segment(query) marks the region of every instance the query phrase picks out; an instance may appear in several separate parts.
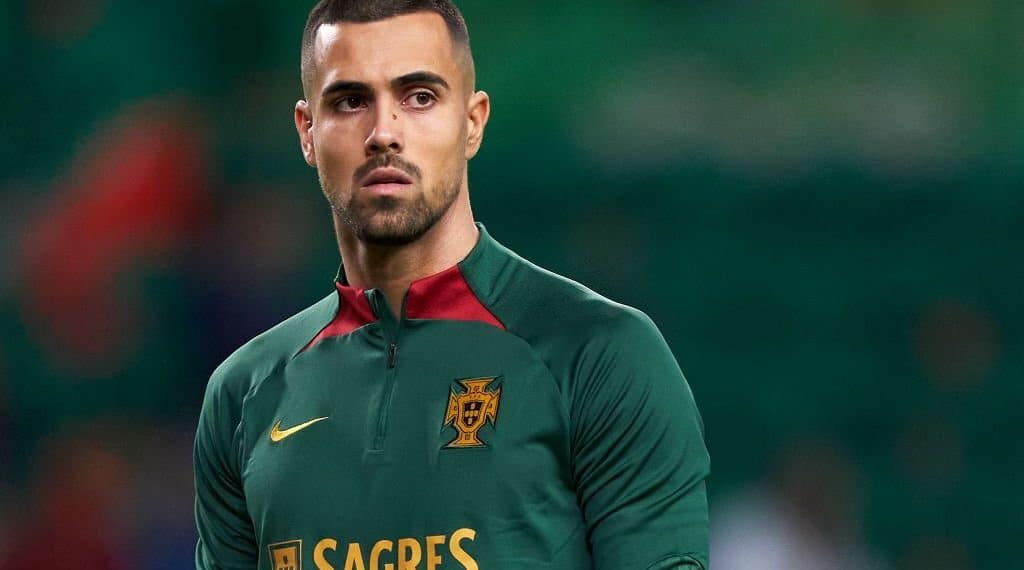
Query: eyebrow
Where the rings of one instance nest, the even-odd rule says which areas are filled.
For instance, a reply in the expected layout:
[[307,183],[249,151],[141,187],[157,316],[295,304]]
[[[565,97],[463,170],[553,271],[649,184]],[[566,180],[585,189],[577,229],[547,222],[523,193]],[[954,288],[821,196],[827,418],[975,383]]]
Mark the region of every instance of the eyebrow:
[[[426,71],[415,71],[396,78],[391,81],[391,86],[395,89],[414,84],[424,84],[438,86],[447,90],[451,89],[446,80],[439,75]],[[329,84],[322,90],[321,98],[327,98],[333,94],[340,92],[363,94],[369,94],[374,91],[369,84],[357,81],[343,80],[338,80]]]
[[440,76],[434,73],[426,71],[416,71],[396,78],[391,83],[394,88],[406,86],[412,84],[429,84],[441,87],[447,90],[451,90],[449,84]]

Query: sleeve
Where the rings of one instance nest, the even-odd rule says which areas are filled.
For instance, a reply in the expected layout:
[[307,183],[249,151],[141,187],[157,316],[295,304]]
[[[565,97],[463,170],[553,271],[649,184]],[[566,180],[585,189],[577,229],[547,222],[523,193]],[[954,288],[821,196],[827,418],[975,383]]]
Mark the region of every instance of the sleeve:
[[207,389],[200,416],[194,447],[195,515],[199,537],[195,555],[196,570],[254,570],[258,564],[258,548],[253,525],[247,510],[240,477],[241,454],[240,398],[235,402],[215,373]]
[[709,456],[703,438],[703,425],[688,384],[664,339],[648,316],[634,311],[589,339],[575,364],[576,379],[570,407],[573,424],[573,468],[578,497],[588,529],[588,538],[596,570],[645,570],[704,569],[708,567],[708,508],[704,481],[709,473]]

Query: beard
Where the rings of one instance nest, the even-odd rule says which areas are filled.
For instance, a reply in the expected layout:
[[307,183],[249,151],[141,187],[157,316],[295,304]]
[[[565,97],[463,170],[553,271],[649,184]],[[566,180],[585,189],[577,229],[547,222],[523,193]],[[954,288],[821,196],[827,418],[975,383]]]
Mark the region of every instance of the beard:
[[[416,241],[429,231],[447,212],[458,197],[462,183],[462,172],[457,173],[442,180],[428,191],[423,191],[421,172],[416,166],[395,155],[378,155],[356,170],[353,176],[353,190],[347,202],[343,202],[327,181],[320,175],[321,186],[332,210],[338,214],[340,221],[352,231],[356,238],[367,244],[385,246],[402,246]],[[368,196],[360,194],[358,181],[364,178],[367,173],[378,167],[394,167],[402,170],[414,179],[413,186],[421,188],[412,198],[393,196]],[[428,202],[427,196],[435,197],[434,204]]]

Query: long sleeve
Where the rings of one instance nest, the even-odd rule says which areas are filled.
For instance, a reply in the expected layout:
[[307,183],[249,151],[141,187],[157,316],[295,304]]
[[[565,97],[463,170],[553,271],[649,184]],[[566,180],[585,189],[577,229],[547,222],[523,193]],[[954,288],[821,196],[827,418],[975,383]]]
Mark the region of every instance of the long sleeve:
[[196,549],[196,570],[254,570],[258,563],[258,549],[253,525],[248,513],[240,477],[241,452],[239,423],[240,419],[240,401],[235,401],[216,372],[207,389],[201,412],[194,446],[195,514],[199,537]]
[[703,438],[703,425],[689,387],[666,342],[651,320],[637,311],[630,311],[591,337],[577,359],[575,388],[569,410],[573,424],[573,464],[578,497],[588,528],[588,539],[596,570],[708,568],[708,509],[704,482],[709,472],[709,457]]

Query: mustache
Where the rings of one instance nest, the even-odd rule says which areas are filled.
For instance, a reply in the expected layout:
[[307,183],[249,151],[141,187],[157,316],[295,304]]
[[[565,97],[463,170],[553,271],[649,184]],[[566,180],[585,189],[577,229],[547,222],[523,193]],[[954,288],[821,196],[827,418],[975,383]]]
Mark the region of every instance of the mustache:
[[353,185],[357,185],[363,179],[374,169],[387,167],[394,168],[401,170],[418,182],[421,178],[421,170],[414,164],[396,155],[390,154],[379,154],[372,157],[365,163],[357,168],[353,174]]

